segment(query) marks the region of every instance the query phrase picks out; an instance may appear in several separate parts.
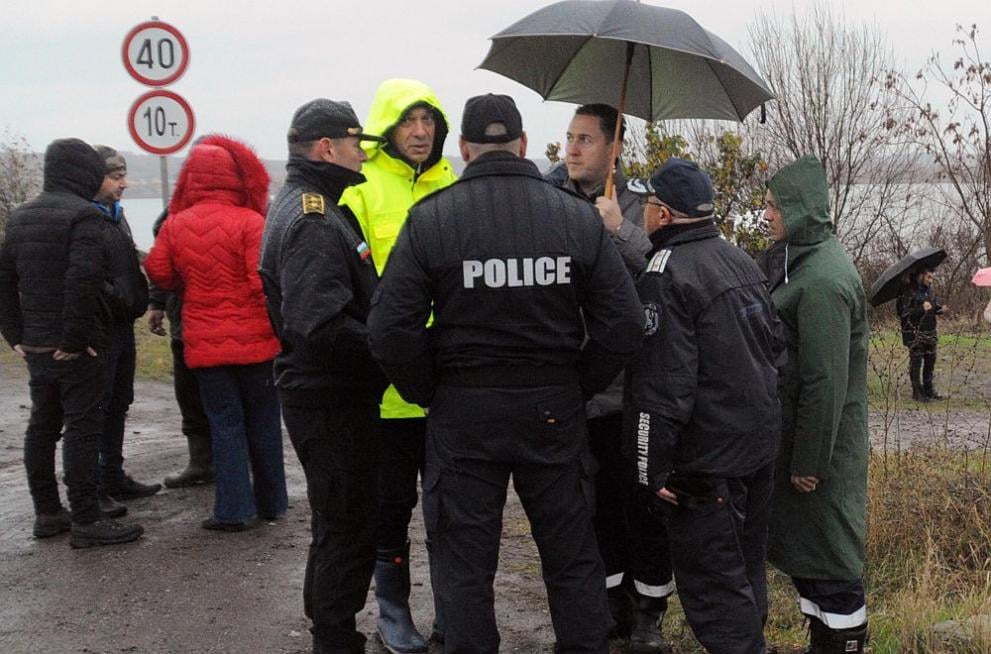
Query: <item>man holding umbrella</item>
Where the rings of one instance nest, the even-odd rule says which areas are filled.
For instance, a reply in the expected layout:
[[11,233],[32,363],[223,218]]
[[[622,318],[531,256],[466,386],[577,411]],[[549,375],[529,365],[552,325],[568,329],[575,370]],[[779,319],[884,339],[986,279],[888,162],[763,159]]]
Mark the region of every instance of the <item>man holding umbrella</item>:
[[[599,546],[606,568],[606,582],[610,608],[615,624],[614,635],[630,639],[630,648],[657,651],[663,644],[660,627],[669,595],[674,591],[666,529],[660,517],[648,511],[648,498],[631,482],[625,460],[621,454],[623,385],[621,375],[604,391],[586,403],[591,449],[599,464],[596,480],[596,509],[594,523]],[[626,179],[613,157],[614,128],[620,117],[616,109],[606,104],[586,104],[578,107],[567,129],[565,164],[547,174],[548,178],[596,203],[605,227],[631,274],[635,276],[643,270],[651,244],[643,227],[644,211],[640,197],[628,188]],[[614,199],[602,195],[607,178],[616,164]],[[626,132],[624,123],[620,129],[620,142]]]

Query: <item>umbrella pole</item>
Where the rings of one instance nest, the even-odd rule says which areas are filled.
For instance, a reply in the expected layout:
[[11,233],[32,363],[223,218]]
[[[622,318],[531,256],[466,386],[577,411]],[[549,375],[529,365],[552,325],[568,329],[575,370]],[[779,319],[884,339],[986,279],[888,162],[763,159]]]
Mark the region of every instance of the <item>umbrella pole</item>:
[[612,199],[615,185],[614,178],[615,170],[621,152],[622,144],[620,137],[625,106],[628,82],[635,46],[633,42],[627,42],[626,57],[624,73],[619,104],[617,108],[617,118],[614,130],[614,136],[610,158],[611,163],[604,190],[604,196]]

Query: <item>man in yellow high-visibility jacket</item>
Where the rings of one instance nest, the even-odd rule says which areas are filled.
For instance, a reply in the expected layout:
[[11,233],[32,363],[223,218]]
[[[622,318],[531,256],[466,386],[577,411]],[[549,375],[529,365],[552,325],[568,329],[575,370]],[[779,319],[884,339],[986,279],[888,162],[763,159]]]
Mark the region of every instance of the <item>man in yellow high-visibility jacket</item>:
[[[369,133],[385,137],[386,143],[365,143],[368,159],[362,170],[367,182],[347,189],[341,199],[356,216],[368,241],[375,264],[381,274],[411,206],[425,196],[457,181],[451,165],[441,154],[449,129],[448,120],[433,90],[422,82],[405,79],[390,79],[382,83],[377,91],[364,130]],[[426,422],[423,410],[402,400],[394,387],[390,385],[381,401],[379,437],[381,445],[379,484],[378,557],[375,570],[376,594],[379,608],[378,635],[388,650],[402,653],[427,652],[427,644],[412,622],[409,607],[409,552],[408,525],[417,500],[417,474],[423,469]],[[442,622],[439,615],[435,620],[433,638],[442,639]]]

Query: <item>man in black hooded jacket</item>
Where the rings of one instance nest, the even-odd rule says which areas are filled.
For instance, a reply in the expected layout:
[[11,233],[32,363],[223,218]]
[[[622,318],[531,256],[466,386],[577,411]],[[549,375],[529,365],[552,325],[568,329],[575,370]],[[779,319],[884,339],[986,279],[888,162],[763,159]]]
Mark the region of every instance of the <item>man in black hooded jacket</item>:
[[[25,439],[25,465],[36,516],[33,535],[42,539],[70,530],[72,547],[125,543],[138,538],[143,531],[139,525],[125,525],[102,517],[98,504],[96,488],[98,442],[103,425],[102,394],[109,309],[101,287],[107,271],[103,268],[103,218],[91,202],[104,179],[104,161],[91,146],[78,139],[59,139],[50,144],[45,153],[43,192],[34,199],[22,205],[11,214],[4,243],[0,251],[0,332],[17,354],[25,359],[29,370],[32,407]],[[63,463],[72,517],[61,505],[55,471],[54,450],[59,439],[63,438]]]

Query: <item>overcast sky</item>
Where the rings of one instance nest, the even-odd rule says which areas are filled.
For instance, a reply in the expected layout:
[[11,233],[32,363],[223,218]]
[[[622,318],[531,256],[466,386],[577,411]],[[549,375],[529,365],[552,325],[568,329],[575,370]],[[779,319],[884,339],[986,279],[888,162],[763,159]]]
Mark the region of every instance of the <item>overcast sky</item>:
[[[25,137],[37,151],[53,139],[70,135],[136,152],[126,124],[127,109],[147,89],[127,75],[121,60],[121,42],[130,28],[154,15],[182,30],[191,49],[191,63],[185,75],[168,88],[185,97],[195,110],[198,135],[218,130],[248,141],[266,158],[284,158],[287,122],[297,106],[315,97],[350,100],[363,122],[379,82],[390,77],[416,77],[434,87],[452,120],[452,136],[457,136],[464,99],[483,92],[509,93],[517,99],[530,139],[532,156],[542,156],[546,142],[561,140],[574,105],[542,101],[533,91],[488,71],[475,70],[488,51],[490,36],[552,0],[362,0],[206,2],[202,0],[4,0],[0,46],[0,127]],[[950,51],[956,23],[980,25],[986,54],[991,33],[991,7],[987,0],[941,0],[937,2],[907,2],[903,0],[836,1],[832,3],[852,20],[877,24],[906,68],[916,70],[932,50]],[[785,14],[794,6],[800,13],[816,0],[659,0],[653,3],[687,11],[705,28],[721,36],[749,60],[747,27],[758,8]],[[445,150],[456,153],[456,138],[449,138]]]

